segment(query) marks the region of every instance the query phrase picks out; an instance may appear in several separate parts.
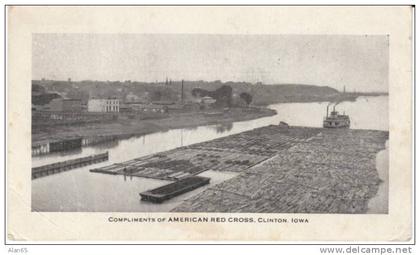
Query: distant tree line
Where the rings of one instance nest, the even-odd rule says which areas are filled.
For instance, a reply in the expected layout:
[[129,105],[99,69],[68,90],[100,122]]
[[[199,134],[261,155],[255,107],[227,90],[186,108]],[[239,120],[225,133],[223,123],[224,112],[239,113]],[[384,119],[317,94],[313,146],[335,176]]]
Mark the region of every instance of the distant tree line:
[[43,105],[47,104],[52,100],[56,98],[61,98],[61,95],[60,95],[56,93],[48,93],[43,86],[42,86],[38,84],[33,84],[32,87],[32,104],[37,105]]
[[[260,83],[223,81],[218,80],[214,81],[192,81],[184,80],[183,93],[187,102],[193,94],[206,96],[210,96],[217,100],[217,104],[222,106],[251,104],[258,105],[265,105],[277,103],[294,102],[327,101],[341,93],[332,87],[297,84],[272,84],[268,85]],[[168,83],[163,82],[149,82],[127,81],[123,82],[117,81],[95,81],[91,80],[79,81],[34,80],[33,79],[32,84],[40,85],[46,89],[47,93],[56,93],[64,97],[79,99],[86,103],[89,98],[94,97],[116,97],[122,100],[129,94],[136,95],[141,102],[147,98],[153,101],[178,101],[181,99],[182,81],[172,81],[168,79]],[[44,93],[34,91],[37,96]],[[35,89],[43,89],[39,87]]]
[[244,100],[247,105],[249,106],[252,101],[253,97],[252,99],[252,95],[248,94],[250,93],[243,92],[240,94],[240,98]]
[[[231,87],[227,85],[224,85],[219,88],[213,91],[205,90],[207,89],[198,88],[194,88],[191,93],[195,97],[204,97],[208,96],[211,97],[216,100],[215,106],[227,107],[231,107],[232,105],[232,91],[233,91]],[[248,105],[252,102],[252,97],[249,93],[243,92],[240,94],[240,98]]]
[[221,107],[231,107],[232,103],[232,89],[230,86],[224,85],[214,91],[210,91],[205,89],[198,88],[194,88],[191,93],[193,96],[198,97],[207,97],[205,96],[211,97],[216,100],[215,105]]

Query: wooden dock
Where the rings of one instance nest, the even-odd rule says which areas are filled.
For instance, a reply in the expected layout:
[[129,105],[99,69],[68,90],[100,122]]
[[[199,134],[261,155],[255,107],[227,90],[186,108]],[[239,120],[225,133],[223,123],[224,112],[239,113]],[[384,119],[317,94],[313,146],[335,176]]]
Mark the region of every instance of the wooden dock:
[[95,155],[65,161],[37,167],[32,168],[32,179],[34,179],[54,174],[61,172],[66,171],[84,166],[93,164],[101,162],[108,160],[108,152],[103,153]]
[[82,145],[82,137],[69,137],[71,138],[66,138],[52,139],[52,140],[41,143],[36,143],[32,144],[32,156],[36,156],[41,155],[57,152],[61,152],[66,151],[81,149]]

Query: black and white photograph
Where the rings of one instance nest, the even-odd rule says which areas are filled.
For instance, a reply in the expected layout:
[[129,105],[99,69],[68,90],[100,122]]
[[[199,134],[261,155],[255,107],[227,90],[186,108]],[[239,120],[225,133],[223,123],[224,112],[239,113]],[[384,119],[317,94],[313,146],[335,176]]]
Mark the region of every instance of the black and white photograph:
[[347,214],[388,214],[389,174],[388,143],[389,133],[389,34],[336,35],[318,34],[180,34],[76,33],[32,33],[32,69],[31,92],[31,212],[177,212]]
[[[69,5],[65,6],[11,6],[6,8],[7,20],[6,120],[5,205],[6,242],[14,245],[37,244],[110,244],[103,252],[109,255],[115,244],[168,244],[169,252],[173,253],[171,244],[247,244],[290,245],[293,254],[313,254],[312,244],[380,244],[406,244],[415,242],[414,222],[415,196],[414,117],[414,8],[410,6],[238,6],[153,5],[89,6]],[[231,251],[222,249],[230,254],[266,253],[258,248]],[[195,253],[210,254],[210,250],[198,246]]]

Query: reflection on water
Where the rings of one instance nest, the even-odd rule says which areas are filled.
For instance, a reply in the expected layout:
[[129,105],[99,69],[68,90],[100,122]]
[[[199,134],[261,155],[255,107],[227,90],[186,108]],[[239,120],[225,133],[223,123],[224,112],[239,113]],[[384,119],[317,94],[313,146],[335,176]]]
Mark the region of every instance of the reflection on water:
[[95,147],[99,149],[107,149],[112,148],[118,146],[120,141],[118,140],[111,140],[113,141],[108,141],[100,143],[94,146]]
[[[32,205],[34,209],[45,211],[168,211],[174,203],[183,197],[175,198],[162,206],[140,202],[138,193],[148,189],[155,188],[169,182],[137,177],[133,178],[95,173],[89,173],[89,169],[108,165],[156,153],[237,133],[272,124],[276,125],[281,121],[297,126],[321,127],[328,103],[298,103],[278,104],[269,106],[277,111],[276,115],[248,121],[237,122],[220,125],[213,125],[190,128],[176,129],[118,141],[112,144],[84,147],[78,153],[52,154],[32,158],[32,163],[34,167],[74,158],[82,157],[109,151],[109,161],[33,180],[32,185]],[[344,102],[338,105],[336,110],[345,112],[350,116],[352,129],[367,129],[388,130],[388,96],[377,97],[360,98],[355,102]],[[214,173],[212,178],[216,178],[220,174],[222,179],[231,178],[220,173]],[[183,195],[188,196],[206,188],[206,186]]]
[[223,133],[229,131],[233,128],[233,123],[225,123],[217,125],[215,127],[217,133]]
[[82,150],[81,148],[76,148],[74,149],[63,151],[52,152],[48,154],[42,154],[36,155],[32,157],[32,161],[33,163],[36,158],[44,158],[48,156],[52,157],[65,158],[69,158],[67,157],[74,158],[78,158],[80,154],[81,156]]
[[193,127],[186,127],[182,129],[192,131],[197,129],[197,127],[195,126],[191,126]]

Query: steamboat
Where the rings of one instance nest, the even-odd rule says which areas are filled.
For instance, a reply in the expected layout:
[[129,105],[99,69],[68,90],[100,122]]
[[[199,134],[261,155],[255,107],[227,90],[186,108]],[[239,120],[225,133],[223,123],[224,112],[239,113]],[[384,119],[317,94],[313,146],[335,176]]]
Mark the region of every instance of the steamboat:
[[335,104],[332,111],[330,113],[329,111],[329,107],[330,105],[327,106],[327,112],[326,116],[323,121],[323,127],[326,128],[349,128],[350,126],[350,120],[349,116],[345,114],[345,112],[342,113],[344,114],[338,114],[340,113],[335,110],[335,108],[337,104]]

